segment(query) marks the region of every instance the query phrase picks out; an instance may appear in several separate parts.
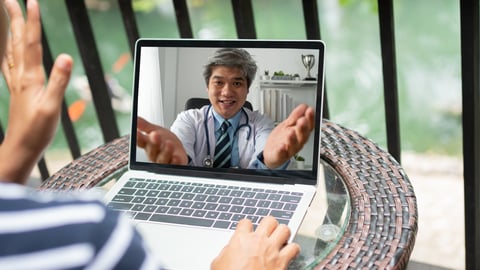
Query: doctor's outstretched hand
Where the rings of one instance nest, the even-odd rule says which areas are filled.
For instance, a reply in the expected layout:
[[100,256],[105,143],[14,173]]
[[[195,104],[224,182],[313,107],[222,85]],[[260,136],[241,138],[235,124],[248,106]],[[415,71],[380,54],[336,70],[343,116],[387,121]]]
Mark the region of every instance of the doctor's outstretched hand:
[[271,270],[286,269],[290,261],[296,257],[300,251],[299,245],[295,243],[287,243],[291,233],[289,228],[285,225],[279,225],[278,221],[270,215],[262,219],[255,231],[253,231],[253,226],[250,220],[244,219],[239,222],[235,231],[229,242],[211,264],[211,270],[225,269],[234,270],[255,270],[259,269],[266,270]]
[[188,165],[188,158],[182,143],[174,133],[167,129],[150,123],[141,117],[137,117],[137,145],[142,148],[144,148],[149,160],[153,162],[167,164],[184,165]]
[[301,104],[292,111],[288,118],[283,121],[274,128],[270,134],[267,140],[263,151],[264,163],[268,168],[277,168],[291,158],[300,151],[308,140],[310,134],[314,127],[314,109],[304,104]]

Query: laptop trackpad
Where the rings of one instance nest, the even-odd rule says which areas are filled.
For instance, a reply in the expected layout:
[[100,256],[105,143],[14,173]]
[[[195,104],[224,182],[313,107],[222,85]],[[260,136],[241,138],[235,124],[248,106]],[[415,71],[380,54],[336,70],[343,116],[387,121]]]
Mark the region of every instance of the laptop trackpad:
[[167,269],[181,270],[184,269],[210,269],[211,262],[220,252],[223,247],[228,243],[233,231],[223,231],[208,229],[203,229],[193,228],[175,225],[171,225],[144,223],[138,223],[136,226],[146,241],[148,246],[161,265]]

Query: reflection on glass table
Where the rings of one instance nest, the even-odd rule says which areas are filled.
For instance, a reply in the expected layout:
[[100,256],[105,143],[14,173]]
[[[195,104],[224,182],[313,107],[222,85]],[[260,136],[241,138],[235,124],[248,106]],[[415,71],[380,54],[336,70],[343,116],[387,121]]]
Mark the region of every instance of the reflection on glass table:
[[293,241],[301,245],[301,252],[297,259],[290,264],[289,269],[311,269],[329,253],[335,247],[342,236],[348,223],[350,210],[350,203],[347,189],[344,182],[336,171],[332,167],[322,160],[320,161],[320,177],[317,184],[317,192],[303,221]]

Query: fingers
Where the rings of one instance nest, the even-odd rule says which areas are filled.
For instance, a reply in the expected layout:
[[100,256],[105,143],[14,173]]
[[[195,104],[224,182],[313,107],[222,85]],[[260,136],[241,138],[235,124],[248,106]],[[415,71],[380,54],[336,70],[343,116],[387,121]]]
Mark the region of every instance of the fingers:
[[71,75],[73,63],[73,59],[69,55],[65,54],[60,54],[57,58],[52,69],[47,86],[46,95],[46,100],[47,100],[60,104],[62,100]]
[[17,1],[11,0],[6,0],[5,5],[10,18],[11,44],[12,48],[15,48],[12,55],[13,59],[6,59],[10,61],[15,60],[22,62],[23,56],[23,38],[24,30],[23,32],[25,22],[24,21],[22,11]]
[[160,127],[149,122],[143,118],[141,117],[137,117],[137,130],[141,130],[143,132],[148,133],[155,130],[159,129]]
[[301,117],[305,115],[305,111],[307,110],[308,106],[305,104],[301,104],[294,108],[290,114],[286,120],[285,118],[285,122],[287,126],[291,126],[295,125],[296,121]]
[[244,233],[248,233],[252,231],[253,230],[253,226],[252,222],[248,219],[243,219],[241,220],[240,220],[236,227],[235,234]]
[[[28,67],[35,67],[42,68],[42,55],[41,34],[40,13],[38,4],[37,0],[28,0],[26,5],[27,13],[27,19],[25,25],[26,29],[25,34],[26,43],[26,48],[24,48],[25,65]],[[42,70],[38,71],[41,72]]]
[[265,216],[267,217],[263,217],[255,231],[255,232],[263,235],[270,236],[277,227],[278,226],[278,222],[274,217],[270,216]]
[[286,268],[286,267],[290,261],[297,257],[301,250],[300,246],[296,243],[289,243],[281,249],[279,253],[279,257],[284,259],[284,267],[282,268]]

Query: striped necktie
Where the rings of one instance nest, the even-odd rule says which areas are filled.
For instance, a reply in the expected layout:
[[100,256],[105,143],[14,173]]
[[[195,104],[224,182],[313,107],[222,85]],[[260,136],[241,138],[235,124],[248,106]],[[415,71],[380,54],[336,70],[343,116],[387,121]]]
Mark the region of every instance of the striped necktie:
[[230,167],[231,163],[231,143],[228,132],[228,128],[232,125],[227,121],[225,120],[222,124],[220,128],[221,129],[221,133],[217,141],[215,149],[214,163],[214,167],[226,168]]

